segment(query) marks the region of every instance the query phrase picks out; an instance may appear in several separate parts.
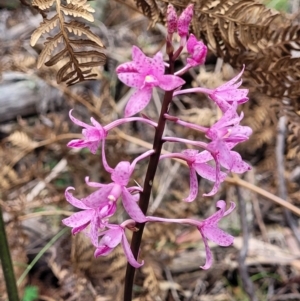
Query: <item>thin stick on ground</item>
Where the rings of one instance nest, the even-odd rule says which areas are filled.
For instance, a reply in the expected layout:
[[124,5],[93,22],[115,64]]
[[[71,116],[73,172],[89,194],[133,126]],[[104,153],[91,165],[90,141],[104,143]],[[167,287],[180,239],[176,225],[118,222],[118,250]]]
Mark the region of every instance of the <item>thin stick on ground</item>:
[[238,208],[240,220],[242,231],[243,241],[243,245],[240,251],[238,259],[239,265],[239,270],[244,289],[245,291],[248,295],[250,300],[253,301],[258,301],[257,296],[256,298],[255,292],[252,281],[251,280],[248,273],[247,267],[245,263],[248,251],[249,235],[249,228],[248,226],[246,214],[247,214],[246,210],[245,201],[241,195],[240,189],[237,185],[236,190],[237,190]]
[[[259,228],[264,242],[268,242],[269,241],[266,228],[261,211],[258,198],[256,193],[252,193],[251,196],[251,198],[253,206],[253,211]],[[247,178],[249,179],[250,183],[254,184],[255,182],[255,175],[253,170],[247,174]]]
[[[284,176],[285,172],[285,160],[284,155],[285,145],[286,123],[286,116],[281,116],[278,123],[278,129],[276,149],[277,172],[278,174],[278,193],[281,198],[287,199],[287,192],[285,180]],[[300,233],[291,211],[285,208],[284,209],[284,216],[287,224],[291,229],[299,245],[300,245]]]
[[236,175],[233,175],[233,177],[226,178],[225,182],[232,184],[234,184],[239,186],[244,187],[256,193],[269,199],[277,204],[286,208],[293,212],[295,214],[299,216],[300,216],[300,208],[299,208],[283,199],[261,188],[257,186],[247,182],[241,179]]

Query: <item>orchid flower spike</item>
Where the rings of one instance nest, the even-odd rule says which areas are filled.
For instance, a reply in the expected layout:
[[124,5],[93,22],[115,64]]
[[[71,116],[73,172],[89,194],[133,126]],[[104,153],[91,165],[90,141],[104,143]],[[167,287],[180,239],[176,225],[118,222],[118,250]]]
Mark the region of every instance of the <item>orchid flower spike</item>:
[[170,91],[183,85],[185,81],[179,77],[174,75],[164,75],[165,69],[162,52],[159,52],[152,58],[147,57],[137,46],[133,46],[132,51],[132,57],[133,61],[122,64],[116,69],[119,79],[125,84],[130,87],[136,88],[136,90],[127,103],[125,110],[125,117],[131,116],[139,112],[145,108],[150,101],[153,87],[159,87],[166,91]]
[[204,266],[199,266],[203,269],[208,269],[211,267],[213,260],[212,253],[209,247],[207,239],[212,241],[221,246],[225,247],[229,246],[233,243],[234,237],[231,235],[218,228],[218,222],[224,217],[231,213],[235,209],[235,205],[232,201],[230,207],[226,212],[226,205],[225,201],[221,200],[217,202],[216,207],[220,209],[220,210],[208,218],[198,223],[197,227],[203,239],[205,245],[206,255],[206,262]]
[[99,242],[95,243],[96,250],[94,254],[95,257],[103,256],[107,255],[116,247],[121,243],[126,257],[128,261],[133,267],[138,268],[142,266],[144,262],[139,263],[134,257],[129,244],[126,237],[125,232],[124,226],[122,225],[126,222],[120,225],[116,225],[108,224],[105,226],[110,230],[103,231],[98,235],[102,237]]

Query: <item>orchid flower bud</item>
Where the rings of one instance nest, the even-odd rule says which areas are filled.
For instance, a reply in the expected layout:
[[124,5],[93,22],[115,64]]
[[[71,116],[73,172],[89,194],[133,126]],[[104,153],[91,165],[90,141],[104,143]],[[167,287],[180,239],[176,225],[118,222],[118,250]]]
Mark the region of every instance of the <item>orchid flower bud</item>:
[[177,15],[175,10],[172,4],[169,4],[167,10],[167,15],[166,19],[167,23],[167,30],[169,35],[171,35],[177,31]]
[[189,26],[193,16],[193,9],[194,5],[192,4],[191,4],[186,7],[186,8],[182,13],[178,19],[177,27],[178,33],[181,38],[186,38],[188,35],[189,30]]

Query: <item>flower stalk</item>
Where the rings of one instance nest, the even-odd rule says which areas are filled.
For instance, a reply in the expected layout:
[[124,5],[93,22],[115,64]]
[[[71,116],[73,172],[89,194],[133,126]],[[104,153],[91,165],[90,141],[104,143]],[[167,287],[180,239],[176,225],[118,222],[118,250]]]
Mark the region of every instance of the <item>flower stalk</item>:
[[[140,198],[139,205],[142,211],[146,215],[147,211],[151,194],[152,186],[155,175],[159,161],[163,144],[164,142],[162,138],[166,123],[166,119],[164,115],[168,112],[168,109],[173,97],[173,91],[166,91],[164,97],[161,112],[159,118],[158,124],[156,129],[155,134],[153,145],[154,154],[151,155],[148,166],[144,183],[144,188]],[[127,266],[125,278],[124,297],[124,301],[132,301],[132,293],[135,270],[135,268],[128,263]],[[132,252],[135,258],[137,258],[143,234],[145,223],[136,224],[138,231],[133,233],[131,244]],[[170,57],[169,62],[169,74],[174,74],[174,62]]]

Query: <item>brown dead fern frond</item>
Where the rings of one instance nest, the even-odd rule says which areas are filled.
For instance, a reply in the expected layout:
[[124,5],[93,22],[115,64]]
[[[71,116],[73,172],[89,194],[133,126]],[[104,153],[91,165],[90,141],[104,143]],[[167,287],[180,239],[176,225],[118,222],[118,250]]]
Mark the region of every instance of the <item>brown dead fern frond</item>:
[[300,111],[295,112],[291,111],[288,110],[293,108],[287,106],[286,108],[287,112],[286,113],[289,119],[288,129],[287,146],[287,159],[290,160],[295,159],[295,163],[299,166],[300,160]]
[[3,165],[0,172],[0,188],[4,191],[8,190],[9,189],[13,186],[19,183],[19,177],[14,169],[7,165]]
[[38,143],[32,140],[26,133],[20,131],[16,131],[10,135],[7,139],[7,141],[11,143],[14,146],[22,150],[27,149],[31,149],[36,147]]
[[[89,79],[95,79],[98,75],[96,68],[105,64],[106,60],[106,55],[101,51],[104,47],[100,38],[90,31],[88,26],[78,21],[74,20],[67,22],[65,16],[70,16],[76,18],[80,17],[90,22],[94,21],[93,14],[94,10],[87,2],[87,0],[69,0],[65,1],[57,0],[33,0],[32,5],[42,10],[48,9],[55,3],[56,14],[49,19],[45,18],[38,28],[33,33],[31,39],[31,46],[35,45],[41,36],[56,29],[57,33],[53,36],[48,37],[40,54],[37,65],[39,69],[43,65],[49,66],[59,65],[59,69],[56,78],[58,83],[65,82],[70,85]],[[77,38],[85,35],[86,39],[79,39]]]
[[144,282],[143,284],[143,288],[146,289],[151,298],[155,298],[155,297],[160,295],[160,291],[158,275],[161,279],[161,274],[162,272],[160,267],[156,262],[152,260],[152,263],[149,259],[148,262],[143,266],[142,271],[145,276]]

